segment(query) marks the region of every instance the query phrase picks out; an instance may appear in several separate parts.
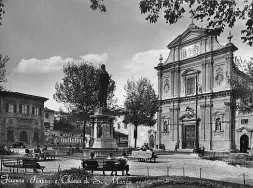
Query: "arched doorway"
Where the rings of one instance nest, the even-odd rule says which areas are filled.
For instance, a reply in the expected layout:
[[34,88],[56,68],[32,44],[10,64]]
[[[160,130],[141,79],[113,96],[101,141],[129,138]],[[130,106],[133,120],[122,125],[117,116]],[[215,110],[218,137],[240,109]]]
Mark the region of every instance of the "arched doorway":
[[26,131],[22,131],[20,134],[20,141],[22,141],[26,143],[28,142],[27,139],[27,135]]
[[249,148],[249,137],[246,135],[242,135],[240,138],[240,152],[245,153],[247,153],[247,149]]
[[150,135],[149,140],[149,146],[152,148],[154,148],[154,136],[152,135]]

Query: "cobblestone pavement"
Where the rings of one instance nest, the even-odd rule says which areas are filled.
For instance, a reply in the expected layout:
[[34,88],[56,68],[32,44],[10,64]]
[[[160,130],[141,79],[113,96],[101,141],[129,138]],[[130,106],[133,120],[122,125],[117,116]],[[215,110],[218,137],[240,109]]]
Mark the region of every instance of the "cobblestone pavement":
[[[197,177],[199,178],[201,173],[201,178],[211,179],[216,180],[226,181],[234,183],[239,183],[243,184],[243,172],[245,175],[246,184],[253,185],[253,168],[246,168],[237,166],[233,166],[229,165],[224,162],[220,161],[212,161],[201,159],[199,159],[188,154],[176,154],[174,155],[159,155],[156,163],[145,162],[131,161],[129,163],[130,169],[129,173],[134,176],[142,175],[147,176],[164,176],[169,175]],[[81,159],[75,159],[59,157],[56,161],[40,162],[40,164],[46,167],[45,172],[50,173],[57,172],[59,167],[62,171],[64,169],[77,168],[81,167]],[[94,173],[101,175],[101,172]],[[109,175],[110,171],[105,174]],[[120,171],[118,174],[121,175]]]

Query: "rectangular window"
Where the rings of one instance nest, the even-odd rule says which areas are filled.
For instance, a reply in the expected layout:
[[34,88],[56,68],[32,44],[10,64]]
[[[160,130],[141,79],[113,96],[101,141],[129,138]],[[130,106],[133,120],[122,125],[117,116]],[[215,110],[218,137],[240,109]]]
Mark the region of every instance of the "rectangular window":
[[194,90],[195,86],[194,88],[195,84],[195,79],[194,78],[190,78],[188,79],[187,80],[187,94],[193,94],[194,92]]
[[43,109],[39,108],[39,115],[42,115],[42,110]]
[[127,124],[124,124],[124,128],[127,129]]
[[27,106],[26,113],[27,114],[29,114],[29,105],[25,105]]
[[14,113],[17,113],[17,106],[18,105],[14,104]]
[[49,114],[47,113],[45,113],[45,118],[49,118]]
[[8,112],[13,113],[14,113],[14,105],[12,104],[7,105],[9,106]]
[[32,107],[32,113],[34,116],[35,112],[35,107]]
[[9,112],[9,104],[5,104],[5,112]]
[[120,129],[120,123],[118,123],[118,129]]
[[22,113],[22,105],[20,103],[19,108],[19,113]]
[[241,124],[248,124],[248,119],[241,119]]
[[23,114],[27,114],[27,110],[28,112],[27,107],[29,105],[22,105],[22,112]]

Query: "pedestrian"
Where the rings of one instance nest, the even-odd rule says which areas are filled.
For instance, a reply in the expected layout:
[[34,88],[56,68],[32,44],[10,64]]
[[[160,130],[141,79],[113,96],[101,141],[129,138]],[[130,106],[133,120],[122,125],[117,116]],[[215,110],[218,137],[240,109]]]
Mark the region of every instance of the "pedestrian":
[[[119,160],[120,164],[118,165],[124,165],[125,167],[127,177],[128,176],[130,176],[129,172],[128,174],[129,170],[129,167],[128,160],[126,156],[126,152],[124,150],[119,158],[118,156],[117,159]],[[116,173],[117,175],[117,172]]]
[[[42,169],[42,168],[39,163],[36,162],[34,166],[33,163],[35,162],[28,159],[26,160],[27,159],[23,159],[23,165],[33,165],[33,172],[36,173],[38,172],[37,169]],[[31,157],[29,158],[36,158],[34,157],[33,156],[29,151],[29,149],[25,149],[25,152],[24,157],[29,157],[27,158]]]
[[[115,163],[114,159],[116,158],[113,157],[113,153],[109,153],[109,155],[106,159],[110,161],[106,161],[106,166],[108,166],[108,168],[112,168],[111,176],[113,176],[113,168],[115,167]],[[117,174],[118,173],[114,174],[117,175]]]

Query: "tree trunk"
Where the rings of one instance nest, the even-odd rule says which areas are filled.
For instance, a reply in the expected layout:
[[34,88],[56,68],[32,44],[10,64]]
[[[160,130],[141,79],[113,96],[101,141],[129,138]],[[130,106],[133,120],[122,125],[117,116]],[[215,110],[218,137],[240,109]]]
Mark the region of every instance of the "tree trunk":
[[85,131],[86,125],[86,121],[84,121],[83,126],[83,150],[86,146],[86,145],[85,142],[86,144],[85,139]]
[[135,126],[134,133],[135,144],[134,146],[136,149],[137,145],[137,125],[133,125]]

